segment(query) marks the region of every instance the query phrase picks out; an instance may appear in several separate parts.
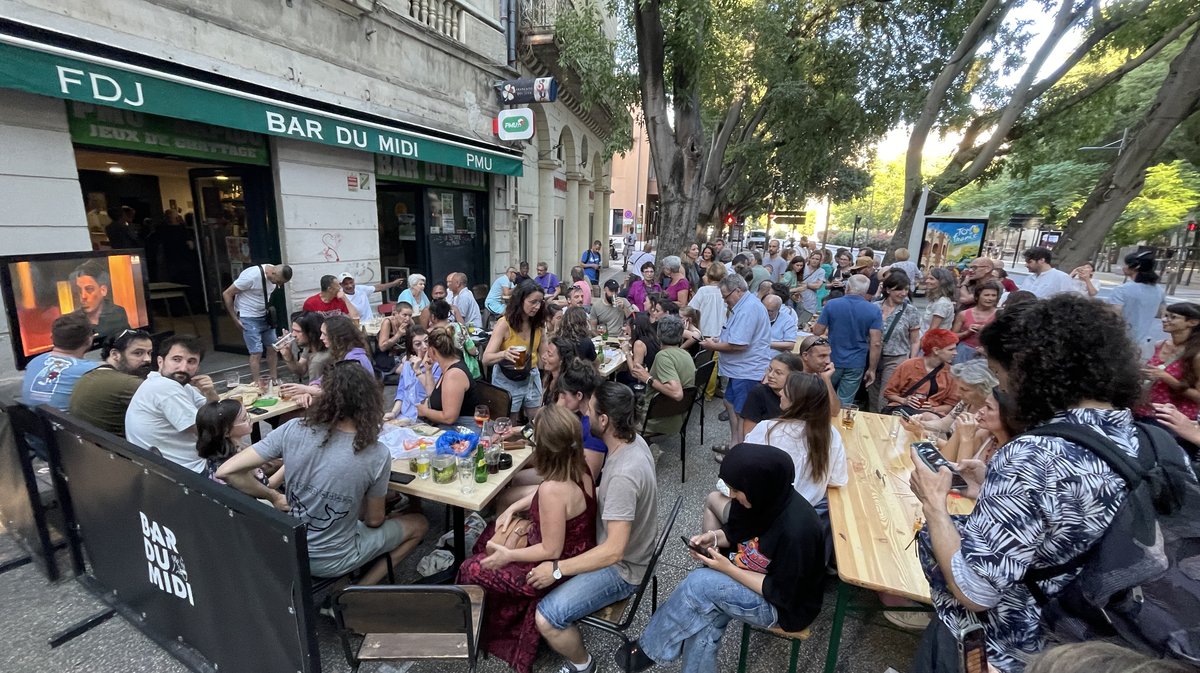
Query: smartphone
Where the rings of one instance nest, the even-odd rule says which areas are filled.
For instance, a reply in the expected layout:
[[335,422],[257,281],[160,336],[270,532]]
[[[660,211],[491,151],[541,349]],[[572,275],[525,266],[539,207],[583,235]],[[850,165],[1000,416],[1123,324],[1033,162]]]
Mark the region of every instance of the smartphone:
[[984,629],[979,623],[968,626],[961,630],[958,636],[959,666],[960,673],[987,673],[988,669]]
[[267,409],[254,407],[247,408],[247,413],[256,415],[260,415],[268,413]]
[[943,466],[948,468],[952,474],[952,489],[960,491],[967,490],[967,484],[965,480],[957,470],[937,449],[930,441],[913,442],[912,446],[923,463],[931,470],[937,472]]
[[392,471],[390,477],[390,481],[394,483],[405,484],[412,482],[415,477],[411,474],[402,472]]
[[903,408],[899,408],[892,414],[899,416],[905,420],[912,420],[912,414]]
[[693,545],[689,540],[689,539],[681,535],[680,538],[689,549],[699,555],[702,556],[711,558],[711,553],[710,549],[697,545]]

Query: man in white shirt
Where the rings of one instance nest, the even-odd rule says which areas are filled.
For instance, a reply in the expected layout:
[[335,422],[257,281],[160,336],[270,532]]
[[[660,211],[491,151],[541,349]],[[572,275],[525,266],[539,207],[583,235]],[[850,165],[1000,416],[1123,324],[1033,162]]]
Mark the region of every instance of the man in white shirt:
[[357,285],[353,275],[347,272],[343,272],[338,275],[338,280],[347,301],[357,309],[360,319],[364,321],[373,319],[375,316],[370,299],[372,292],[383,292],[400,284],[403,279],[398,279],[385,283],[368,284],[363,286]]
[[465,273],[458,272],[447,275],[446,282],[449,293],[448,300],[456,312],[458,320],[469,325],[482,329],[483,325],[482,317],[477,301],[468,286],[468,279]]
[[1074,292],[1075,284],[1070,275],[1051,266],[1051,250],[1040,247],[1034,247],[1025,251],[1024,256],[1027,269],[1035,275],[1030,277],[1022,284],[1021,289],[1031,292],[1040,299],[1047,299],[1054,295],[1065,292]]
[[204,472],[206,461],[197,454],[195,424],[197,410],[206,403],[219,400],[211,378],[206,375],[197,374],[204,350],[198,338],[190,335],[176,335],[165,340],[160,347],[164,355],[158,357],[158,371],[149,373],[145,382],[140,385],[130,401],[125,418],[125,431],[127,440],[143,449],[157,448],[163,457],[198,473]]
[[275,340],[278,326],[269,325],[267,305],[270,295],[292,279],[292,268],[285,264],[263,264],[246,267],[232,284],[224,290],[222,297],[226,309],[236,325],[243,333],[243,338],[249,354],[249,365],[252,382],[258,380],[260,369],[260,357],[265,351],[271,379],[278,379],[277,354],[274,348],[267,347]]
[[630,258],[634,251],[637,242],[637,238],[632,226],[627,231],[624,237],[622,254],[623,258],[623,271],[628,272]]

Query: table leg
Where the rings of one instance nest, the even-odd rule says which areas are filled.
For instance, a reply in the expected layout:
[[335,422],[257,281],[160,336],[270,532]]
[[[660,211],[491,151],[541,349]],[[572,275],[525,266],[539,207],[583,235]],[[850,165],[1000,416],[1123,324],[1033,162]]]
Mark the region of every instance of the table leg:
[[455,564],[456,567],[462,563],[465,559],[466,554],[465,543],[465,510],[460,507],[452,507],[452,518]]
[[842,629],[847,609],[850,588],[848,584],[839,580],[835,610],[833,618],[825,668],[825,673],[834,673],[836,669]]

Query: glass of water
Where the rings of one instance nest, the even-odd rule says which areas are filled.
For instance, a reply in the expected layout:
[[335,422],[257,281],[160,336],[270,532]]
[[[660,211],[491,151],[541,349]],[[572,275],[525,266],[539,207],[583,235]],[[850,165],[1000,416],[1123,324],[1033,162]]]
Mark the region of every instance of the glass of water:
[[224,376],[224,380],[226,388],[231,390],[239,386],[240,382],[240,374],[236,371],[227,371]]
[[473,457],[468,457],[464,458],[459,458],[457,464],[457,471],[460,483],[460,492],[465,495],[473,494],[476,489],[475,476],[474,478],[475,466]]

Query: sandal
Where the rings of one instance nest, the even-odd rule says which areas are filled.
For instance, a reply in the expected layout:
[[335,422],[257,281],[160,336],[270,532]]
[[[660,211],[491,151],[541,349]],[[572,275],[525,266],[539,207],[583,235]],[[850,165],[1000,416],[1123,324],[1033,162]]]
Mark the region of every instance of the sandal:
[[730,447],[726,444],[721,444],[717,445],[713,445],[709,447],[712,452],[723,455],[729,453]]

